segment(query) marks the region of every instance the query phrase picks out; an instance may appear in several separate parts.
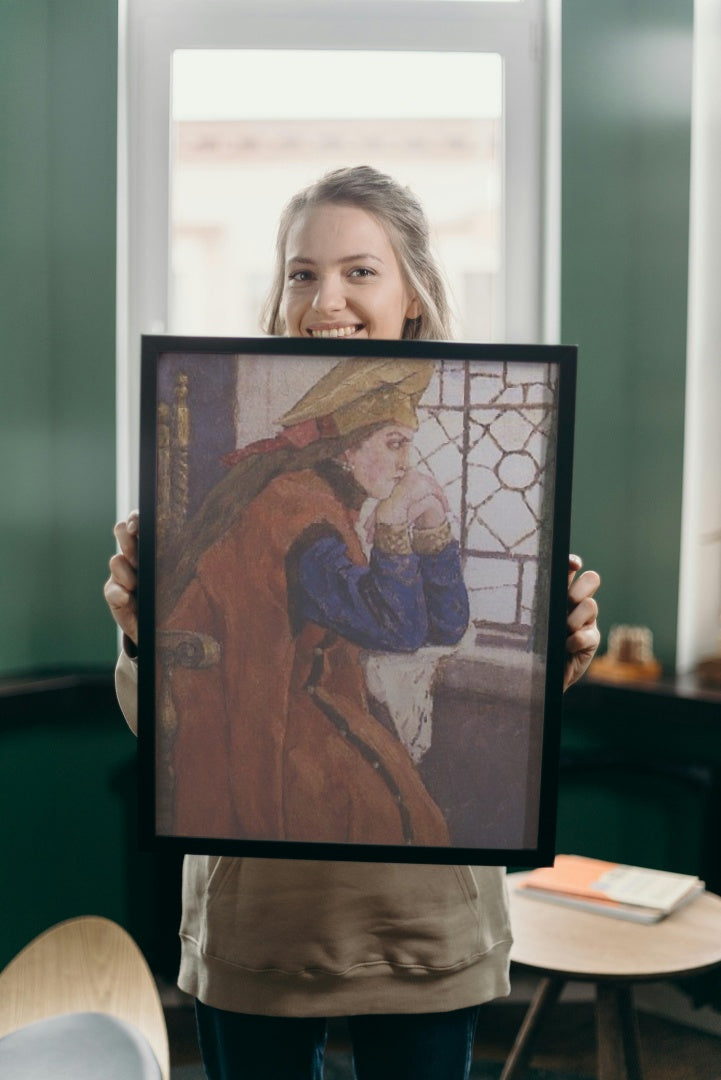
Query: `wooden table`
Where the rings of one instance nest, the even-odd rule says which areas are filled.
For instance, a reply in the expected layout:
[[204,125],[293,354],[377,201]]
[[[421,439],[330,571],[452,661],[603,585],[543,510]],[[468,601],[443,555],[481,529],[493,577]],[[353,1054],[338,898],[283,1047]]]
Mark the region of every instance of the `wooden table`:
[[721,966],[721,897],[707,892],[656,924],[642,924],[578,910],[526,897],[515,888],[525,874],[508,874],[514,944],[510,959],[542,976],[503,1071],[500,1080],[520,1080],[531,1058],[536,1033],[567,981],[594,982],[596,989],[596,1020],[599,1080],[642,1080],[636,1019],[633,1008],[632,984],[693,975]]

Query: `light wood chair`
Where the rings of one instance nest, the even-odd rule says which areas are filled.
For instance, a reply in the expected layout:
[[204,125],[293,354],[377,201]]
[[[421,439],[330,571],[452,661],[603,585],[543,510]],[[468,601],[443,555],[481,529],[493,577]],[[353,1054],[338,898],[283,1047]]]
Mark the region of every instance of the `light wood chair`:
[[3,1038],[34,1023],[73,1014],[101,1014],[127,1024],[146,1040],[158,1064],[162,1080],[169,1080],[170,1070],[168,1040],[164,1014],[153,976],[139,948],[125,930],[107,918],[84,916],[57,924],[34,939],[0,972],[0,1048]]

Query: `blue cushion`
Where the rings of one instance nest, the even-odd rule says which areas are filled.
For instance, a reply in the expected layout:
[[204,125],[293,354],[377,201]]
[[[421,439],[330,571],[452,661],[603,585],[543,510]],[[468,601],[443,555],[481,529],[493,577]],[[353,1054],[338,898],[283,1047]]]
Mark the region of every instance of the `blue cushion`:
[[35,1022],[0,1038],[0,1077],[16,1080],[161,1080],[160,1068],[147,1040],[136,1028],[116,1018],[98,1013],[74,1013]]

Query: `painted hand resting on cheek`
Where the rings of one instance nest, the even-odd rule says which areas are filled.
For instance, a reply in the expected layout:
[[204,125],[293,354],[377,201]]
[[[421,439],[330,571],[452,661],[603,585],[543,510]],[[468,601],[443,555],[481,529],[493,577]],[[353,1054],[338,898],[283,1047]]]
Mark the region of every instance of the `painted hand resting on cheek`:
[[397,483],[388,497],[377,506],[376,520],[381,523],[392,525],[413,525],[422,529],[433,528],[440,525],[445,521],[448,509],[448,502],[440,486],[431,475],[410,470]]

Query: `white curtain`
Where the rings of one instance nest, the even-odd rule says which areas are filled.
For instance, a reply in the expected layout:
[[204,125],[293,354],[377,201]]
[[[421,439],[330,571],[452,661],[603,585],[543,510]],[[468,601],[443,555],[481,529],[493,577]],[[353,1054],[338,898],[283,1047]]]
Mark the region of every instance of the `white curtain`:
[[694,47],[688,333],[684,487],[677,667],[680,673],[690,670],[700,659],[721,649],[721,386],[721,0],[696,0],[694,11]]

